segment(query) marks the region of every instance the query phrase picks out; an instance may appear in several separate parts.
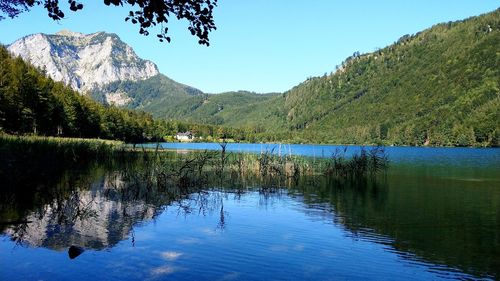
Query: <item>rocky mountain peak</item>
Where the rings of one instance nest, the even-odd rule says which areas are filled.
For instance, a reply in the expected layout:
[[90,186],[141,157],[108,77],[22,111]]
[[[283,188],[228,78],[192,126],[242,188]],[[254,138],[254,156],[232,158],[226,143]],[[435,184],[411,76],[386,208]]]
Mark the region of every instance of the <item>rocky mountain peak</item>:
[[20,56],[34,65],[43,69],[53,79],[69,85],[74,89],[81,92],[93,91],[107,84],[118,81],[137,81],[144,80],[159,74],[157,66],[150,61],[139,58],[130,46],[125,43],[115,34],[100,32],[89,34],[84,34],[67,30],[62,30],[53,35],[43,34],[35,34],[24,37],[16,41],[7,48],[14,55]]
[[56,35],[64,36],[75,37],[81,37],[86,36],[82,33],[76,32],[74,32],[70,30],[62,30],[58,32],[57,31]]

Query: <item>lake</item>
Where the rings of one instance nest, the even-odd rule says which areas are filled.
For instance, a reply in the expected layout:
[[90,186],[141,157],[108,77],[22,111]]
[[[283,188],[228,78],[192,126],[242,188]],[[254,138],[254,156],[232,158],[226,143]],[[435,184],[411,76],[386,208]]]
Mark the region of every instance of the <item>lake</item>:
[[[93,163],[84,166],[58,169],[26,171],[26,176],[6,179],[0,195],[0,280],[314,280],[407,280],[500,279],[500,149],[387,147],[386,151],[391,162],[389,169],[377,176],[356,180],[337,181],[321,176],[302,176],[293,183],[287,181],[270,183],[258,179],[240,180],[228,171],[225,180],[206,180],[194,189],[181,186],[173,188],[153,186],[146,175],[152,169],[146,161],[125,161],[111,164]],[[228,144],[227,151],[259,152],[273,149],[273,153],[306,155],[313,158],[328,157],[341,146],[284,145],[274,148],[270,145],[250,144]],[[221,149],[217,144],[191,144],[162,144],[165,148],[178,150],[183,153],[189,149]],[[347,154],[357,151],[360,147],[349,147]]]
[[[389,154],[391,161],[399,163],[422,164],[426,165],[431,162],[433,165],[458,166],[469,166],[474,167],[481,166],[500,165],[500,151],[496,148],[450,148],[444,147],[440,148],[434,147],[384,147],[385,151]],[[285,155],[289,154],[321,158],[324,157],[329,157],[334,153],[346,150],[346,155],[351,155],[357,152],[362,148],[370,148],[373,146],[366,146],[362,147],[358,146],[322,145],[302,144],[271,144],[249,143],[227,143],[226,150],[232,152],[248,152],[253,153],[270,152],[277,154]],[[182,151],[189,150],[220,150],[221,146],[217,143],[166,143],[159,143],[161,148],[166,149]],[[139,145],[137,147],[155,148],[157,144],[151,143]]]

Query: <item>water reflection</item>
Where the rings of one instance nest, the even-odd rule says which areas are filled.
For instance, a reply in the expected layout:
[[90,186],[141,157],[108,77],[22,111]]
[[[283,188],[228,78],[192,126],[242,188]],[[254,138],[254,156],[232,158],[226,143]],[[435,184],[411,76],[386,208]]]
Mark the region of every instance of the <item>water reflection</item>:
[[57,250],[74,245],[81,247],[99,250],[114,246],[126,237],[135,223],[151,219],[156,215],[156,207],[150,204],[143,198],[124,197],[131,195],[121,191],[124,183],[119,181],[116,175],[111,174],[104,177],[99,181],[93,183],[86,188],[82,186],[69,191],[64,189],[54,193],[53,200],[42,205],[26,215],[25,219],[28,223],[22,223],[8,228],[3,231],[18,243],[34,247],[44,247]]
[[85,251],[84,248],[76,246],[70,246],[68,250],[68,255],[70,259],[74,259],[80,255]]
[[[444,175],[435,174],[431,175],[427,169],[414,169],[413,177],[401,176],[405,171],[398,172],[399,167],[393,167],[391,173],[383,180],[375,182],[359,182],[352,186],[348,184],[340,185],[333,183],[314,185],[301,185],[297,188],[304,196],[303,200],[312,211],[307,212],[317,215],[317,209],[325,209],[333,215],[333,222],[349,231],[352,237],[387,245],[388,249],[407,259],[419,261],[430,261],[437,264],[433,270],[457,268],[473,275],[492,278],[499,278],[500,260],[500,192],[498,180],[487,180],[479,182],[458,181],[448,173]],[[464,173],[456,168],[454,176],[462,178]],[[489,174],[490,177],[499,177]]]
[[[29,187],[27,191],[13,188],[2,191],[0,217],[2,232],[19,246],[40,247],[60,251],[67,251],[69,258],[74,259],[86,251],[110,249],[117,246],[121,241],[128,241],[134,246],[142,237],[135,237],[134,229],[155,221],[168,210],[188,219],[195,217],[214,217],[217,221],[203,233],[224,233],[237,227],[249,227],[243,230],[252,233],[250,228],[259,226],[259,218],[249,217],[248,221],[234,221],[228,204],[250,209],[280,210],[272,222],[278,228],[287,220],[295,220],[286,212],[299,212],[313,222],[328,223],[332,232],[338,228],[351,240],[361,240],[382,245],[384,250],[441,277],[448,275],[452,278],[469,278],[473,277],[496,278],[500,277],[500,192],[494,184],[496,180],[479,182],[453,180],[453,177],[429,174],[428,170],[414,169],[412,175],[406,174],[406,167],[394,167],[389,173],[377,178],[341,181],[324,177],[307,177],[271,183],[248,179],[238,181],[238,176],[227,175],[227,182],[205,177],[190,183],[184,181],[154,185],[144,180],[148,170],[142,163],[136,167],[130,164],[124,167],[93,166],[84,171],[61,173],[58,181],[51,179]],[[267,243],[269,253],[282,254],[301,253],[303,259],[309,259],[303,236],[314,235],[314,228],[304,232],[290,233],[283,241],[288,241],[301,236],[294,244],[276,244],[276,237],[249,236],[247,242],[256,249]],[[155,277],[185,271],[183,267],[168,264],[154,267],[150,270]],[[172,263],[188,257],[181,251],[174,249],[162,251],[158,254],[163,260]],[[200,245],[200,237],[181,236],[176,238],[181,245]],[[322,255],[330,258],[337,255],[318,245]],[[230,256],[240,254],[240,245],[234,245],[233,252],[226,253]],[[258,264],[250,252],[245,252],[249,259]],[[311,272],[321,271],[310,267]],[[241,273],[233,272],[237,277]]]
[[[16,188],[7,190],[3,193],[1,205],[5,211],[0,214],[4,233],[20,246],[41,247],[57,250],[69,249],[70,257],[76,252],[74,247],[97,250],[101,250],[112,247],[121,241],[128,238],[134,225],[153,220],[169,205],[174,206],[178,209],[179,214],[188,215],[192,213],[203,214],[219,210],[220,216],[219,228],[223,229],[225,224],[222,193],[210,193],[202,186],[188,185],[154,186],[137,176],[145,172],[144,166],[122,167],[118,170],[107,170],[95,166],[88,175],[79,171],[63,175],[61,181],[52,188],[33,188],[23,191]],[[27,192],[34,192],[29,196],[25,196]]]

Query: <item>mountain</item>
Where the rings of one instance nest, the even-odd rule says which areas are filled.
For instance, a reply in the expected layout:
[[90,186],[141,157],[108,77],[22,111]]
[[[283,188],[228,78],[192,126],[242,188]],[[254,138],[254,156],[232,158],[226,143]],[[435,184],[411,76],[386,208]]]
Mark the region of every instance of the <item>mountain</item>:
[[87,35],[69,31],[61,31],[54,35],[36,34],[24,37],[16,41],[7,48],[10,52],[21,57],[36,66],[45,69],[46,73],[54,80],[63,82],[78,91],[88,91],[111,82],[129,80],[134,81],[143,80],[160,74],[155,64],[149,61],[141,59],[135,54],[131,47],[122,42],[115,34],[100,32]]
[[[158,68],[153,62],[139,58],[130,46],[126,44],[115,34],[100,32],[86,35],[81,33],[66,31],[61,31],[54,35],[40,34],[35,34],[24,37],[11,44],[8,48],[9,52],[20,57],[43,70],[54,80],[63,82],[81,93],[89,93],[96,99],[104,103],[115,104],[121,106],[127,105],[132,108],[144,106],[149,102],[151,98],[164,99],[166,95],[171,99],[183,99],[202,92],[191,87],[178,83],[159,73]],[[141,88],[154,89],[154,94],[149,93],[145,96],[138,95],[136,90]]]
[[282,94],[258,95],[246,92],[233,92],[214,95],[199,95],[165,107],[160,104],[153,105],[147,109],[161,117],[250,129],[257,134],[259,140],[325,143],[420,145],[453,146],[500,146],[500,9],[490,13],[460,21],[439,24],[413,35],[404,35],[391,45],[371,53],[362,54],[356,52],[328,75],[310,78]]
[[405,35],[393,44],[375,52],[361,55],[357,52],[341,64],[335,73],[310,79],[288,91],[282,100],[282,118],[286,115],[287,129],[298,141],[345,143],[367,143],[380,142],[390,144],[421,145],[499,145],[500,127],[500,8],[490,13],[460,21],[439,24],[413,35]]
[[[120,56],[103,56],[103,61],[116,61],[115,57],[125,58],[119,63],[114,63],[112,67],[131,66],[126,69],[145,68],[137,76],[100,83],[88,82],[75,85],[94,85],[91,95],[104,103],[113,103],[150,112],[156,117],[177,120],[242,128],[252,136],[251,140],[329,143],[458,146],[500,146],[500,57],[499,53],[500,31],[500,8],[492,12],[465,20],[439,24],[416,34],[403,36],[391,45],[371,53],[362,54],[356,52],[328,75],[310,78],[282,94],[257,94],[243,91],[209,95],[188,86],[180,84],[152,70],[148,73],[148,62],[137,58],[129,48],[114,35],[103,33],[84,35],[66,32],[58,35],[31,35],[40,38],[52,38],[45,50],[42,43],[30,45],[33,51],[14,46],[27,46],[28,36],[10,46],[9,50],[21,49],[26,51],[18,53],[29,59],[41,57],[40,53],[47,52],[46,56],[55,57],[39,65],[60,65],[61,73],[75,65],[80,55],[64,56],[59,54],[74,53],[66,50],[92,49],[94,41],[99,47],[108,42],[118,50],[124,50]],[[48,74],[55,75],[52,67],[44,66]],[[57,43],[52,42],[88,42],[84,43]]]
[[251,126],[260,120],[263,116],[253,116],[253,112],[258,108],[262,108],[268,106],[268,102],[281,94],[275,93],[261,94],[245,91],[239,91],[235,92],[228,92],[217,94],[204,94],[195,96],[167,107],[161,107],[161,104],[151,106],[150,110],[160,117],[168,119],[178,119],[192,122],[218,125],[223,124],[227,126],[241,127],[246,125]]
[[16,135],[33,134],[49,136],[77,137],[115,139],[131,142],[142,142],[146,139],[163,137],[157,134],[159,122],[155,121],[150,114],[125,109],[112,106],[105,106],[93,100],[88,96],[80,94],[61,82],[56,82],[43,73],[36,67],[19,57],[15,57],[4,47],[0,45],[0,134],[6,133]]
[[191,111],[177,115],[192,121],[208,122],[239,127],[253,127],[255,132],[260,132],[259,139],[267,141],[282,141],[324,143],[419,145],[454,146],[500,146],[500,8],[490,13],[460,21],[439,24],[413,35],[405,35],[391,45],[371,53],[363,54],[356,52],[328,75],[310,78],[281,95],[270,96],[261,103],[246,103],[231,111],[222,110],[211,115],[217,119],[206,119],[211,114],[199,115],[206,102],[192,102]]
[[[111,104],[153,113],[154,117],[192,121],[200,123],[242,125],[233,116],[262,104],[274,95],[261,95],[244,91],[224,93],[219,95],[208,95],[197,89],[177,82],[160,73],[156,65],[150,61],[144,60],[138,57],[130,46],[125,43],[115,34],[100,32],[86,35],[81,33],[66,31],[61,31],[54,35],[40,34],[29,35],[16,41],[8,47],[9,52],[42,69],[54,80],[60,81],[82,93],[88,93],[93,99],[105,104]],[[259,116],[255,116],[243,124],[253,124]]]

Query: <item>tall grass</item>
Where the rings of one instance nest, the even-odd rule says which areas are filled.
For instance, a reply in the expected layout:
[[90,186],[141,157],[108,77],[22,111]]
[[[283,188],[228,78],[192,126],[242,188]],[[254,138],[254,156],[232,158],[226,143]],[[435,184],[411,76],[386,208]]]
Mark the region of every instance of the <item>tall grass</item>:
[[103,140],[97,139],[63,138],[56,137],[24,136],[0,135],[0,152],[4,159],[13,159],[27,157],[31,158],[44,157],[57,158],[61,160],[69,160],[76,161],[93,158],[100,159],[114,156],[116,153],[125,151],[125,147],[123,143],[118,141]]
[[227,157],[226,164],[230,170],[236,170],[238,174],[253,173],[263,177],[297,177],[307,175],[323,175],[333,177],[362,177],[375,175],[387,169],[389,164],[388,157],[383,147],[374,147],[369,149],[363,148],[358,152],[353,153],[351,156],[347,156],[347,147],[342,150],[338,150],[329,158],[319,158],[293,155],[289,154],[275,154],[274,150],[264,151],[259,154],[239,153],[235,155]]
[[124,146],[121,142],[93,139],[83,139],[29,136],[20,136],[4,135],[0,134],[0,176],[3,180],[3,185],[7,187],[22,179],[27,183],[31,181],[35,182],[37,180],[26,178],[26,175],[35,175],[39,180],[49,175],[60,174],[66,169],[81,169],[85,163],[97,162],[101,162],[105,161],[110,162],[120,158],[125,155],[132,155],[126,151]]
[[355,154],[350,157],[346,157],[347,147],[342,150],[337,149],[326,163],[326,167],[324,170],[324,174],[329,176],[344,177],[363,177],[369,175],[374,175],[386,169],[387,169],[389,162],[388,157],[383,147],[374,147],[370,149],[361,148],[360,152]]
[[[381,147],[362,151],[348,157],[345,150],[336,152],[329,158],[317,159],[309,157],[276,154],[272,151],[264,151],[260,154],[242,153],[229,153],[224,150],[195,152],[180,154],[173,151],[140,151],[126,148],[119,142],[96,140],[5,136],[0,136],[0,201],[7,202],[13,198],[23,199],[28,207],[46,203],[45,198],[50,198],[51,189],[46,187],[54,186],[57,178],[66,183],[57,188],[54,192],[71,192],[74,185],[81,179],[74,175],[82,175],[82,179],[87,179],[89,167],[107,167],[114,171],[108,180],[110,188],[106,190],[106,195],[123,200],[131,201],[140,199],[150,203],[161,205],[173,201],[179,202],[181,208],[187,207],[181,204],[183,200],[193,195],[205,199],[207,188],[225,189],[230,188],[236,194],[240,194],[249,189],[256,188],[264,194],[275,194],[285,187],[292,188],[299,186],[317,187],[325,183],[330,186],[361,188],[371,181],[369,177],[377,174],[387,168],[387,157]],[[3,216],[3,222],[22,222],[23,214],[14,213]],[[10,212],[18,207],[5,204],[0,213]],[[224,207],[220,204],[220,227],[224,226]],[[41,194],[45,196],[28,197],[24,198],[25,194]]]
[[275,154],[274,150],[263,151],[259,154],[227,152],[225,143],[221,143],[221,150],[215,151],[192,152],[185,154],[155,150],[134,150],[120,142],[114,141],[91,139],[58,138],[50,137],[0,135],[0,176],[11,175],[21,177],[26,170],[37,171],[44,171],[47,165],[59,166],[60,169],[71,166],[78,168],[80,163],[92,161],[111,161],[126,162],[132,159],[142,158],[144,169],[127,173],[128,178],[133,182],[143,184],[147,187],[165,189],[171,186],[177,186],[183,193],[193,187],[201,186],[208,182],[222,186],[224,183],[245,185],[245,182],[259,183],[263,185],[277,186],[287,182],[296,181],[303,176],[320,176],[337,179],[356,178],[361,178],[375,175],[385,170],[388,165],[388,159],[383,148],[377,147],[369,149],[362,149],[357,153],[347,156],[347,149],[337,151],[329,158],[320,158],[299,156],[283,153]]
[[245,153],[228,153],[222,145],[221,151],[213,151],[193,152],[186,154],[166,153],[155,154],[155,157],[149,157],[153,154],[145,154],[149,167],[141,176],[141,180],[160,187],[175,186],[186,188],[207,183],[222,185],[226,183],[233,185],[240,184],[244,186],[246,182],[258,183],[262,185],[275,185],[298,180],[302,176],[328,177],[338,180],[347,179],[360,179],[376,175],[388,168],[388,159],[383,148],[377,147],[369,149],[363,149],[347,158],[346,153],[347,149],[335,153],[329,158],[318,159],[300,156],[275,154],[273,150],[269,151],[264,151],[259,154]]

